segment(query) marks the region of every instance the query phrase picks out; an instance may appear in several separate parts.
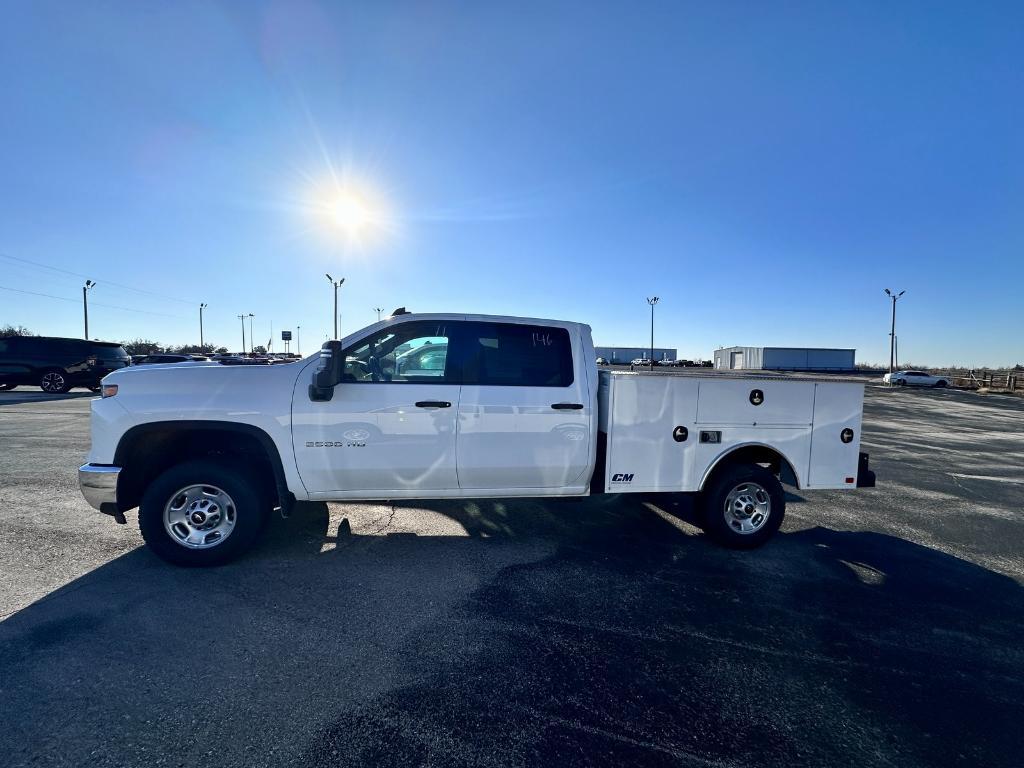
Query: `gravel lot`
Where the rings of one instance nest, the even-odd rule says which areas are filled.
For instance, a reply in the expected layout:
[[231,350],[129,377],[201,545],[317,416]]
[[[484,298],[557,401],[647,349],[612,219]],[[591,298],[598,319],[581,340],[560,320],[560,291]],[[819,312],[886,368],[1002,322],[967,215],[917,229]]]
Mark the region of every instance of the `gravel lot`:
[[763,550],[741,554],[716,548],[694,527],[686,498],[601,497],[581,502],[483,501],[475,503],[306,504],[288,521],[277,520],[254,554],[220,570],[181,570],[165,565],[142,548],[132,512],[125,527],[90,510],[77,490],[75,470],[87,451],[89,394],[50,397],[24,389],[0,394],[0,753],[6,766],[518,765],[851,766],[1020,766],[1024,747],[1024,401],[950,391],[893,391],[868,387],[864,442],[880,481],[873,491],[792,494],[783,532]]

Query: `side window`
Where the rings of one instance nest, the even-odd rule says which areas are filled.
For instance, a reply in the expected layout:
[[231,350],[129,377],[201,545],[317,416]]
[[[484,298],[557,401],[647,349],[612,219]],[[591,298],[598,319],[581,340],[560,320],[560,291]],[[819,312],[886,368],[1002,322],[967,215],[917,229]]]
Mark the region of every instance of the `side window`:
[[468,384],[511,386],[565,387],[573,384],[573,366],[570,336],[566,329],[552,327],[497,323],[469,323],[467,327],[467,353],[463,381]]
[[424,322],[409,322],[379,331],[372,336],[357,342],[344,351],[345,362],[342,380],[346,382],[408,383],[447,383],[458,379],[449,374],[449,341],[447,327],[443,324]]
[[50,354],[64,357],[85,356],[87,345],[83,342],[79,342],[75,340],[68,339],[49,343],[47,351]]

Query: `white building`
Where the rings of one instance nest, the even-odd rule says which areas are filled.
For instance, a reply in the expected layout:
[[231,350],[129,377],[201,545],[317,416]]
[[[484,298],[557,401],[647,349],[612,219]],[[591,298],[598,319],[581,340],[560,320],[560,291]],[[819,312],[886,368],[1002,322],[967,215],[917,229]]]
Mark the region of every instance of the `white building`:
[[719,349],[714,352],[714,368],[724,370],[770,370],[793,371],[855,371],[855,349],[790,348],[734,346]]

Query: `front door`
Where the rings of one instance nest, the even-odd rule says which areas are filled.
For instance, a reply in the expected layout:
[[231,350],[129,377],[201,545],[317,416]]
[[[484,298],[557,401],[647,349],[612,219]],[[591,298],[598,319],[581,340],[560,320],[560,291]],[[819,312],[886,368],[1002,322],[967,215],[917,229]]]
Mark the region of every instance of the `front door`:
[[582,356],[581,342],[565,328],[511,323],[471,322],[461,326],[460,341],[464,351],[463,384],[458,416],[458,480],[462,489],[488,491],[535,489],[564,489],[586,484],[590,458],[591,418],[596,418],[590,400],[588,382],[574,377],[573,355]]
[[[413,321],[391,325],[353,343],[344,352],[344,374],[329,402],[312,402],[304,394],[305,386],[297,388],[293,412],[293,437],[298,471],[308,492],[341,498],[379,491],[384,495],[392,491],[397,496],[457,489],[456,460],[456,417],[461,389],[449,349],[449,328],[445,322]],[[315,367],[310,366],[307,374],[311,382]]]

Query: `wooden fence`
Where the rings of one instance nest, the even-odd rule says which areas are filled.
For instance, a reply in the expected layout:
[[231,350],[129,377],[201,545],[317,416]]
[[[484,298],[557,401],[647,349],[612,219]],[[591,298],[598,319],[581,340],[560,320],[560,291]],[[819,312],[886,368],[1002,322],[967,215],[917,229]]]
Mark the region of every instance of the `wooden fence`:
[[971,389],[982,389],[980,388],[1003,390],[1014,392],[1024,388],[1024,372],[1012,370],[997,371],[993,370],[973,370],[965,371],[959,370],[939,373],[950,378],[953,386]]

